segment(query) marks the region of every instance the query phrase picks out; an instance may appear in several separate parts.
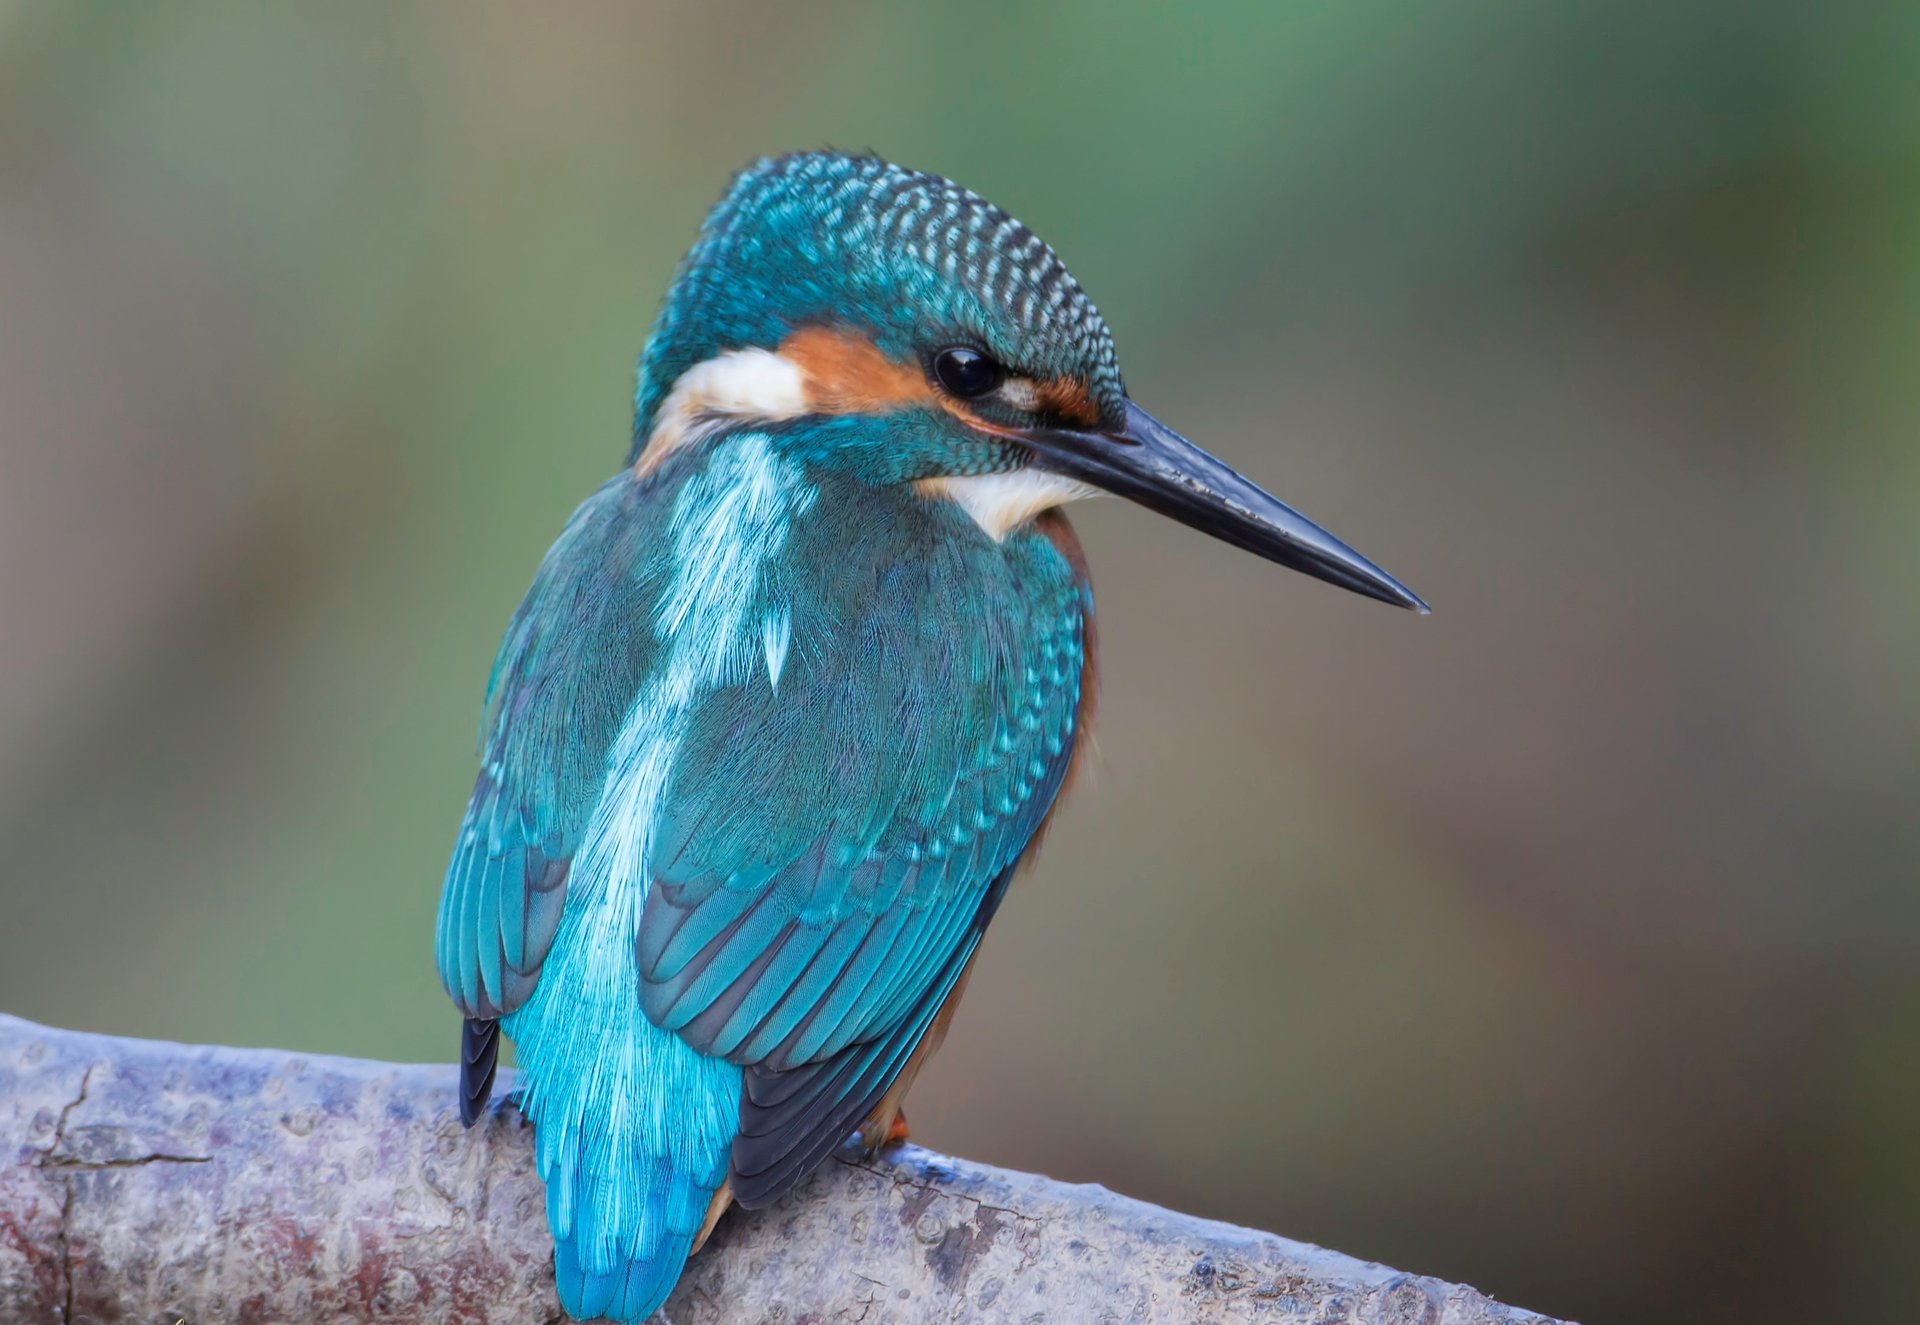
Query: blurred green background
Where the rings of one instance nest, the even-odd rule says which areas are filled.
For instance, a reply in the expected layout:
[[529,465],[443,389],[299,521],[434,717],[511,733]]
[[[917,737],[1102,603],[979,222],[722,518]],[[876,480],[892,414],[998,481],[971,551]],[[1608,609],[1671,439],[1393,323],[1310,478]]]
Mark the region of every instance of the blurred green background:
[[624,458],[633,362],[674,262],[731,172],[759,153],[831,143],[949,174],[1013,210],[1057,246],[1109,316],[1137,398],[1406,577],[1437,609],[1425,622],[1290,576],[1117,502],[1080,508],[1100,592],[1106,680],[1096,769],[996,925],[955,1032],[912,1101],[918,1140],[1287,1233],[1590,1321],[1909,1320],[1920,1188],[1920,7],[1903,4],[1024,5],[0,6],[0,1008],[54,1023],[155,1036],[444,1061],[457,1037],[429,952],[439,877],[470,782],[479,697],[500,629],[569,509]]

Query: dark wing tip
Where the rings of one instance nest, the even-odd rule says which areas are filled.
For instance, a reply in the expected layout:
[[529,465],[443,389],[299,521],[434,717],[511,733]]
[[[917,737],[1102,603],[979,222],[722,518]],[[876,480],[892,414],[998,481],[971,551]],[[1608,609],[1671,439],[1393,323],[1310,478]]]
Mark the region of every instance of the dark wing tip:
[[[733,1144],[729,1178],[734,1199],[744,1209],[760,1209],[775,1203],[853,1135],[884,1094],[903,1060],[870,1042],[855,1044],[828,1059],[780,1072],[748,1067],[742,1093],[740,1133]],[[764,1091],[782,1102],[763,1108],[757,1098]]]
[[497,1069],[499,1021],[490,1019],[468,1018],[463,1022],[459,1088],[460,1112],[463,1124],[469,1128],[478,1121],[490,1100]]

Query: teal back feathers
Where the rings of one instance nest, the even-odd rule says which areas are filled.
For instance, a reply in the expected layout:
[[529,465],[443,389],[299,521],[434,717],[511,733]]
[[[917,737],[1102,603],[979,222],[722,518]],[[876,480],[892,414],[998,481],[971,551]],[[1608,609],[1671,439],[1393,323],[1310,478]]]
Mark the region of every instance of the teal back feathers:
[[728,433],[671,458],[644,481],[622,473],[582,505],[549,555],[506,636],[492,683],[482,769],[443,893],[439,948],[443,982],[469,1017],[499,1017],[516,1042],[548,1200],[562,1303],[576,1316],[645,1317],[669,1292],[716,1191],[729,1179],[743,1204],[774,1200],[871,1112],[964,969],[1011,869],[1051,805],[1073,751],[1087,592],[1054,542],[1031,528],[994,543],[956,507],[822,465],[836,423]]

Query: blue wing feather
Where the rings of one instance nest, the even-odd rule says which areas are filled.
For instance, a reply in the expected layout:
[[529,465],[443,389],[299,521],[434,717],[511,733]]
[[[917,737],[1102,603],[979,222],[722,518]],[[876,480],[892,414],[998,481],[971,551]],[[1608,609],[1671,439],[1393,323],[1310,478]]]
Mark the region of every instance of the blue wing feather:
[[757,1067],[747,1069],[739,1135],[734,1144],[731,1171],[735,1199],[750,1209],[774,1203],[869,1116],[908,1061],[963,975],[1014,871],[1011,865],[992,883],[969,927],[966,940],[950,952],[937,977],[925,987],[909,1012],[883,1036],[850,1045],[834,1056],[780,1071]]
[[577,510],[543,564],[506,633],[490,678],[481,745],[482,763],[450,862],[441,898],[436,955],[443,984],[463,1014],[482,1019],[497,1019],[521,1005],[532,991],[561,919],[570,864],[602,783],[608,747],[654,655],[651,640],[625,628],[628,617],[645,612],[663,571],[646,538],[653,522],[639,519],[634,484],[624,476],[605,486]]
[[796,640],[777,688],[765,674],[740,679],[692,712],[654,833],[653,877],[635,946],[645,1013],[699,1050],[749,1067],[751,1083],[806,1069],[807,1100],[792,1105],[811,1121],[737,1143],[734,1181],[769,1199],[847,1132],[842,1115],[871,1095],[876,1100],[914,1047],[979,938],[985,900],[1022,854],[1054,800],[1074,751],[1087,597],[1084,582],[1042,535],[1016,535],[1003,545],[928,525],[966,518],[935,503],[875,514],[872,497],[857,538],[829,527],[834,546],[809,549],[798,527],[791,562],[814,573],[782,586]]

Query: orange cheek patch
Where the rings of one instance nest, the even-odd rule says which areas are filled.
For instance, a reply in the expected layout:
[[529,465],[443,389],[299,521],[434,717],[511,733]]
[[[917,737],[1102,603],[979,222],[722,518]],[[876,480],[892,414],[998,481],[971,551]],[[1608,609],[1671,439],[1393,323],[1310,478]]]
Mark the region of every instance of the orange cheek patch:
[[[808,412],[832,414],[876,414],[931,407],[944,409],[972,427],[995,435],[1014,436],[1009,430],[982,419],[963,403],[934,390],[918,362],[890,360],[868,337],[843,328],[812,326],[791,333],[779,346],[778,354],[797,368],[804,379]],[[1096,425],[1101,418],[1084,382],[1064,377],[1032,384],[1035,408],[1086,428]]]
[[919,363],[902,363],[889,359],[868,339],[854,332],[824,327],[809,327],[787,336],[778,353],[798,367],[805,380],[808,403],[812,412],[842,414],[883,413],[938,403]]
[[1090,427],[1098,423],[1100,415],[1084,383],[1072,378],[1059,378],[1037,384],[1037,394],[1042,410],[1057,415],[1083,427]]

